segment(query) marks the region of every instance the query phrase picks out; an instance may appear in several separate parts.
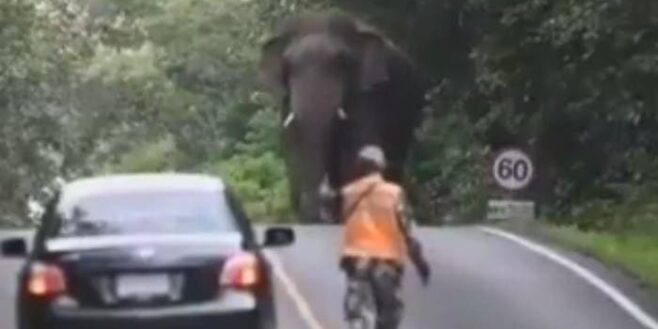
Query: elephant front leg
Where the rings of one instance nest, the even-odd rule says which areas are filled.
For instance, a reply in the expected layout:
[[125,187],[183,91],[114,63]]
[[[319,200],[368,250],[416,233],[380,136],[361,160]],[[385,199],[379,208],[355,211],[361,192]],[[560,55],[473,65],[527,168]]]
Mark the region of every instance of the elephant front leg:
[[290,176],[288,179],[289,189],[289,199],[291,207],[294,212],[298,212],[300,208],[300,194],[299,189],[297,185]]
[[284,146],[284,152],[283,156],[289,191],[289,200],[292,211],[298,216],[301,208],[301,194],[298,177],[298,171],[291,144],[294,143],[290,135],[289,137],[290,132],[284,131],[281,136],[282,142]]

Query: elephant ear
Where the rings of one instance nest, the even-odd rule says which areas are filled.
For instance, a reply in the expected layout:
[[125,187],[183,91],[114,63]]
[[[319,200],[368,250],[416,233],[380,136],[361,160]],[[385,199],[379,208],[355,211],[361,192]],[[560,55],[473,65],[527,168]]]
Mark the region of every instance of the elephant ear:
[[381,36],[373,32],[368,31],[359,33],[358,38],[361,60],[358,73],[358,81],[360,89],[364,91],[368,91],[378,84],[386,82],[390,79],[388,65],[388,51],[386,42]]
[[285,92],[286,86],[286,78],[285,53],[287,48],[294,39],[309,33],[318,31],[322,28],[321,21],[315,16],[311,15],[307,16],[293,17],[286,20],[278,29],[276,36],[270,39],[262,46],[261,53],[261,58],[259,68],[259,79],[270,91],[277,92]]
[[261,58],[259,68],[259,81],[271,91],[276,92],[285,92],[285,71],[283,55],[288,44],[288,38],[284,36],[277,36],[267,41],[263,46],[261,52]]

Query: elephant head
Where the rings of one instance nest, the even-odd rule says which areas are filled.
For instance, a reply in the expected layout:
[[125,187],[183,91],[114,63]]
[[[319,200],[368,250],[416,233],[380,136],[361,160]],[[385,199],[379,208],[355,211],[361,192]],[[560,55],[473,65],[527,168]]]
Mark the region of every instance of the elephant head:
[[285,148],[288,152],[287,166],[292,185],[293,197],[302,219],[313,220],[321,218],[321,202],[318,191],[330,187],[334,190],[340,187],[349,177],[349,170],[353,156],[360,145],[369,144],[381,144],[381,125],[378,121],[378,115],[373,113],[377,100],[363,96],[391,80],[391,44],[374,30],[346,16],[338,15],[313,15],[295,19],[286,24],[280,33],[263,45],[260,67],[260,78],[270,90],[283,95],[284,104],[281,119]]

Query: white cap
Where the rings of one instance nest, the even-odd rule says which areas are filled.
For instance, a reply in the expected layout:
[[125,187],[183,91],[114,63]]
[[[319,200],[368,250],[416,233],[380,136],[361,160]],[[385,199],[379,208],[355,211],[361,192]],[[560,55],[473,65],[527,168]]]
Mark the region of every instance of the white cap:
[[385,168],[386,164],[385,155],[383,151],[379,146],[373,145],[366,145],[359,150],[358,157],[361,159],[371,161],[381,168]]

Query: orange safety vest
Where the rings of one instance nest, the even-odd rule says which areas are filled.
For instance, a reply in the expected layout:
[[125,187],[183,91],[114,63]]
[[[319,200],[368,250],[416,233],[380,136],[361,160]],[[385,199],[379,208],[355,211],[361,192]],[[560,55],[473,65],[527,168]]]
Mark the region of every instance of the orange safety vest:
[[402,189],[397,185],[386,182],[381,175],[376,174],[367,176],[351,183],[343,188],[343,214],[345,223],[344,228],[342,257],[376,258],[395,262],[402,265],[408,252],[404,236],[400,226],[397,210],[402,198]]

